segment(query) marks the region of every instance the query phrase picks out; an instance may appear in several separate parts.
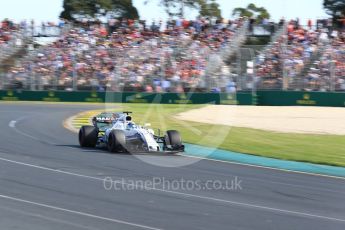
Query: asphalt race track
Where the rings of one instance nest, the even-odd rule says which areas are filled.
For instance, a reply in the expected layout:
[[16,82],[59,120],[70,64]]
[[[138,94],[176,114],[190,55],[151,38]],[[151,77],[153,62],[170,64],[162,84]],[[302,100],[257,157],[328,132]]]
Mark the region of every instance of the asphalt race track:
[[[345,180],[341,179],[273,170],[240,165],[203,160],[189,166],[174,168],[157,167],[146,163],[132,155],[120,154],[112,154],[100,149],[79,149],[76,135],[65,129],[61,124],[64,119],[81,111],[101,108],[94,105],[31,104],[19,103],[14,104],[0,103],[0,229],[46,230],[51,229],[225,229],[260,229],[264,230],[297,229],[318,229],[322,230],[345,229]],[[124,189],[107,191],[104,187],[104,180],[107,176],[117,180],[149,181],[153,178],[164,178],[169,181],[180,180],[197,180],[203,183],[210,180],[223,182],[236,179],[241,180],[241,189],[234,190],[212,189],[188,189],[169,190],[162,188],[137,187],[129,191]],[[172,161],[185,159],[180,156],[156,156]]]

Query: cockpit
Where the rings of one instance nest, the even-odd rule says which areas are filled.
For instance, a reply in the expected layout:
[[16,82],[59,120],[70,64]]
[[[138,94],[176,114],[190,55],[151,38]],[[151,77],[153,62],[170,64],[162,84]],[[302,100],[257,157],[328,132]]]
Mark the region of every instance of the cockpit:
[[130,116],[126,116],[126,129],[133,129],[138,127],[133,123],[135,122],[132,122],[132,117]]
[[126,128],[127,129],[134,129],[138,127],[132,122],[128,122]]

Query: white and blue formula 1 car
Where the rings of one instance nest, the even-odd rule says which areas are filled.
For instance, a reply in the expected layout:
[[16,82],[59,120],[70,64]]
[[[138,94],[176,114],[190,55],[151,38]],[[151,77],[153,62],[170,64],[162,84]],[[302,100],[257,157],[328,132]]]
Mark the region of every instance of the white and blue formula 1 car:
[[142,126],[135,124],[132,119],[131,112],[122,112],[120,113],[101,113],[92,119],[93,126],[82,126],[79,132],[79,142],[81,147],[87,147],[106,146],[110,152],[160,152],[173,153],[184,152],[184,146],[182,143],[181,136],[177,130],[168,130],[164,136],[160,136],[160,130],[156,136],[153,130],[149,128],[149,124]]

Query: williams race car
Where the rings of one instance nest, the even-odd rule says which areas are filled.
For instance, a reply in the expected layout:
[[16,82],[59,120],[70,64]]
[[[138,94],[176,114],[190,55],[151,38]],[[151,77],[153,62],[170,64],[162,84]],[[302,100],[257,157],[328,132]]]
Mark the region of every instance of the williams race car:
[[174,130],[168,130],[164,136],[160,136],[160,130],[156,136],[152,128],[151,130],[148,124],[141,126],[134,123],[131,116],[132,112],[123,112],[121,113],[102,113],[92,119],[93,126],[82,126],[79,132],[79,142],[81,147],[87,147],[106,146],[110,152],[162,152],[173,153],[184,152],[184,146],[182,143],[181,137],[178,131]]

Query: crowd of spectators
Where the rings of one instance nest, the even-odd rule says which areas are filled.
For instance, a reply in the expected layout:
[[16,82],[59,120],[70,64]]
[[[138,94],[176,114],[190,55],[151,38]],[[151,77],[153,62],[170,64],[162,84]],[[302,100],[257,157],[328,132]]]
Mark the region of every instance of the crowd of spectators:
[[[244,24],[244,19],[231,20],[212,20],[204,18],[193,20],[178,19],[165,22],[159,21],[148,24],[144,21],[125,19],[121,20],[111,19],[108,23],[92,22],[82,22],[74,26],[53,43],[42,47],[17,61],[17,65],[11,68],[5,79],[8,84],[15,82],[23,88],[34,89],[86,90],[95,89],[101,91],[107,90],[118,91],[181,92],[190,89],[206,87],[209,77],[207,72],[210,62],[209,57],[218,53],[225,48],[234,37],[236,30]],[[305,26],[301,26],[298,20],[292,20],[285,23],[283,19],[278,25],[287,27],[282,35],[263,52],[257,56],[255,64],[255,72],[259,89],[279,89],[284,88],[284,83],[288,87],[296,87],[295,82],[302,83],[302,90],[317,90],[321,91],[336,90],[345,90],[345,64],[344,30],[333,30],[330,20],[325,20],[314,25],[310,19]],[[22,23],[18,25],[8,21],[2,23],[1,31],[16,31],[23,27]],[[222,83],[226,89],[230,81]],[[320,56],[319,60],[314,58]]]
[[266,88],[282,88],[284,74],[290,82],[293,82],[295,78],[299,76],[304,68],[310,61],[313,55],[318,51],[320,42],[323,42],[326,33],[321,31],[323,30],[313,29],[311,25],[304,29],[299,23],[298,20],[291,20],[287,25],[286,33],[283,33],[266,51],[259,55],[256,61],[256,73],[259,78],[259,87]]
[[155,22],[149,25],[142,21],[130,20],[111,20],[106,24],[85,22],[74,27],[52,44],[40,48],[35,54],[22,59],[17,66],[13,67],[7,76],[7,80],[20,81],[24,87],[31,83],[44,88],[55,87],[66,90],[93,88],[99,90],[110,89],[116,91],[127,89],[151,92],[179,92],[184,89],[197,87],[202,84],[207,66],[209,55],[220,51],[234,35],[235,30],[244,23],[242,19],[232,21],[224,20],[212,20],[201,18],[193,21],[182,19],[169,21],[165,23]]
[[332,91],[336,90],[345,91],[345,30],[343,31],[334,30],[330,35],[326,46],[321,55],[320,59],[314,62],[307,75],[304,81],[304,90],[311,91]]

